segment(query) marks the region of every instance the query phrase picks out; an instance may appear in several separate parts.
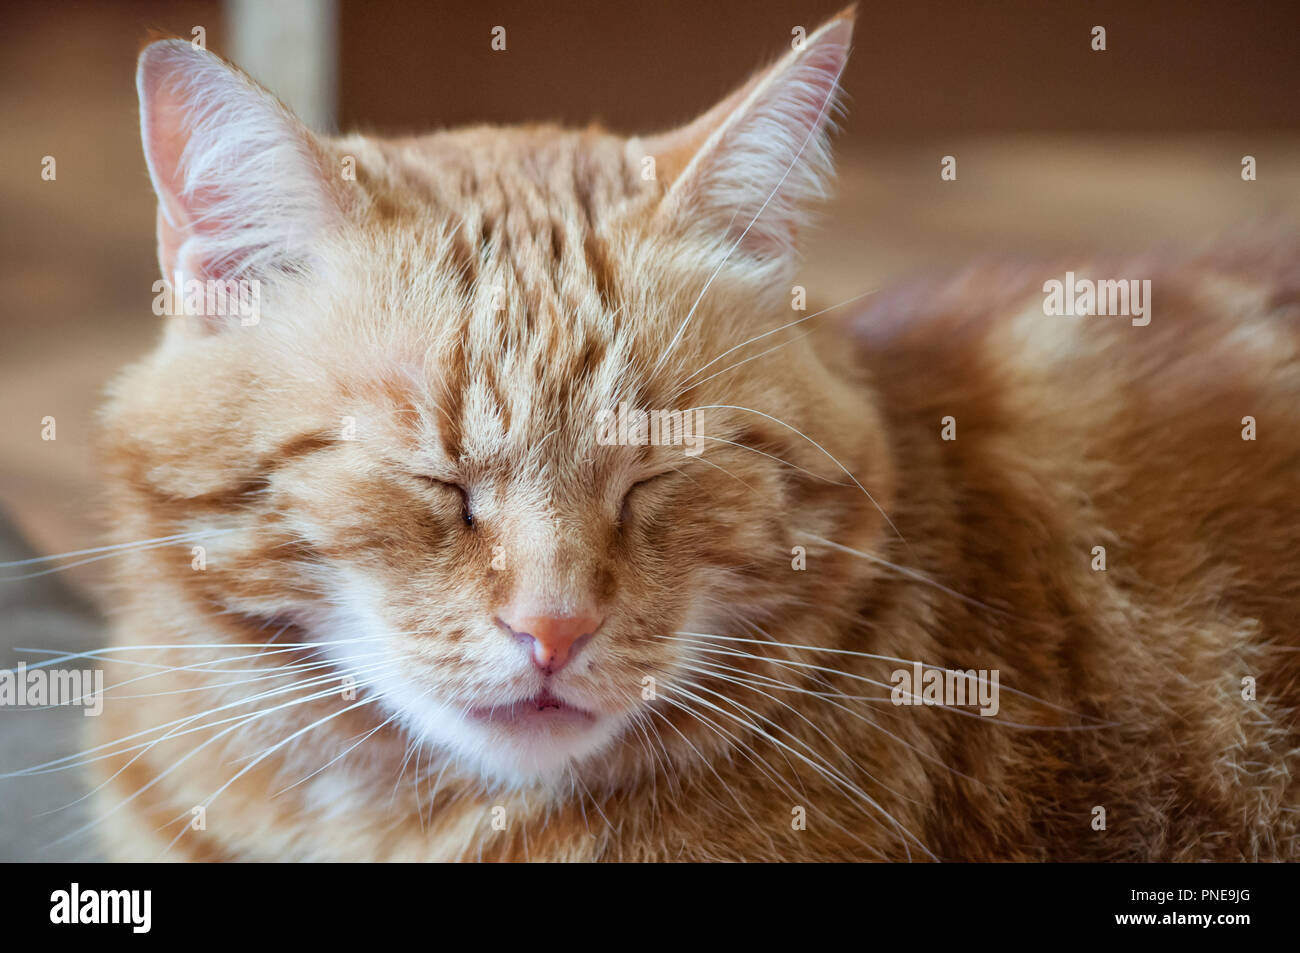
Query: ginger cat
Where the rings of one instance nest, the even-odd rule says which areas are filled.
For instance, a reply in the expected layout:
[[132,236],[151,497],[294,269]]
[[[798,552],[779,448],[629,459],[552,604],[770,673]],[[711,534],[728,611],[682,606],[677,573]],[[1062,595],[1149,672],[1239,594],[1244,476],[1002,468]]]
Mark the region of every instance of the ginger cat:
[[[144,49],[138,74],[145,155],[158,197],[159,262],[172,289],[241,288],[253,310],[168,316],[161,346],[117,381],[104,416],[106,477],[117,538],[157,541],[122,558],[106,713],[98,722],[101,824],[116,857],[210,860],[1174,860],[1294,858],[1300,825],[1300,493],[1300,272],[1294,250],[1127,263],[1080,261],[974,269],[950,281],[883,291],[847,309],[791,311],[800,231],[831,180],[827,125],[853,33],[848,10],[692,124],[630,141],[597,129],[475,128],[400,139],[316,137],[243,73],[180,40]],[[1082,279],[1149,279],[1153,320],[1045,314],[1043,285],[1070,270]]]

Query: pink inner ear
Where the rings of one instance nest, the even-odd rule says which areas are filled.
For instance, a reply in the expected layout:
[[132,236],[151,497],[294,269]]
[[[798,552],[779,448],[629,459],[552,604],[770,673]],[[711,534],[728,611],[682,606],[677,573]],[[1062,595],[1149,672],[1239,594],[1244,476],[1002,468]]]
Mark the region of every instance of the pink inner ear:
[[144,151],[160,202],[158,227],[159,259],[165,276],[171,281],[177,272],[188,278],[210,279],[225,278],[219,262],[202,252],[205,237],[219,237],[236,226],[216,211],[230,205],[230,196],[223,196],[217,186],[186,186],[186,164],[202,143],[195,140],[205,132],[196,122],[205,105],[230,94],[224,69],[214,70],[211,58],[187,45],[160,43],[149,47],[141,56],[138,75]]
[[137,78],[141,107],[142,138],[146,161],[160,202],[157,229],[160,264],[164,275],[170,280],[181,265],[179,259],[190,217],[179,197],[183,187],[180,165],[187,137],[183,122],[183,112],[178,106],[167,80],[185,67],[163,44],[155,44],[141,54]]
[[146,50],[140,58],[137,83],[141,106],[142,136],[146,160],[166,216],[171,223],[178,226],[184,222],[184,213],[176,198],[183,184],[178,170],[187,136],[183,123],[183,113],[166,81],[185,66],[158,48],[159,44]]

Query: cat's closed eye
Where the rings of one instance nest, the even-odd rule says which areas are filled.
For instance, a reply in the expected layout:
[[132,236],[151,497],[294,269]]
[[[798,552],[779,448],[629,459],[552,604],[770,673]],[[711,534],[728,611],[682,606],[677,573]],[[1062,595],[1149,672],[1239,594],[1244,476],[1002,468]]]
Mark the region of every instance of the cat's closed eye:
[[421,474],[416,477],[425,485],[437,489],[454,492],[459,495],[461,508],[461,519],[467,527],[473,528],[475,524],[475,519],[471,504],[471,498],[468,490],[460,484],[429,475]]
[[620,506],[619,523],[625,523],[631,514],[631,502],[638,490],[671,475],[671,472],[662,472],[639,480],[632,484],[625,493]]

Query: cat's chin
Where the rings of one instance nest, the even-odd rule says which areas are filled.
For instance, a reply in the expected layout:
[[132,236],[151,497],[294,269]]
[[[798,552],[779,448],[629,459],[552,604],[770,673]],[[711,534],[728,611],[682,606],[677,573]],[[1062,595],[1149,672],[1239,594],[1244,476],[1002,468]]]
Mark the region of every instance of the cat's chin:
[[584,709],[545,692],[530,698],[462,709],[439,705],[419,706],[407,712],[407,725],[462,763],[473,767],[489,784],[516,787],[560,781],[571,767],[599,753],[617,733],[620,719]]
[[465,734],[475,737],[478,758],[486,775],[498,781],[514,784],[551,781],[560,777],[572,765],[596,753],[611,739],[613,719],[601,716],[544,693],[538,696],[500,706],[471,709],[463,718]]

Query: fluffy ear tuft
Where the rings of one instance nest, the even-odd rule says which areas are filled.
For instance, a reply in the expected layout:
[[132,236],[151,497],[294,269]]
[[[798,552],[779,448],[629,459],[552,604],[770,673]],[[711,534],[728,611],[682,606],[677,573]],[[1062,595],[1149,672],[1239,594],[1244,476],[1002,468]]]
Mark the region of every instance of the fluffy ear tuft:
[[850,50],[854,12],[850,7],[813,33],[802,44],[695,121],[670,133],[629,143],[629,156],[653,155],[658,172],[672,181],[662,211],[687,226],[702,227],[727,238],[729,247],[753,260],[792,268],[797,254],[797,238],[811,202],[824,196],[832,171],[828,138],[839,79]]
[[181,40],[163,40],[147,46],[139,57],[137,76],[144,151],[152,182],[160,201],[158,221],[159,258],[165,277],[206,280],[247,279],[308,266],[313,237],[341,219],[340,203],[329,183],[324,150],[308,130],[266,90],[216,56]]

